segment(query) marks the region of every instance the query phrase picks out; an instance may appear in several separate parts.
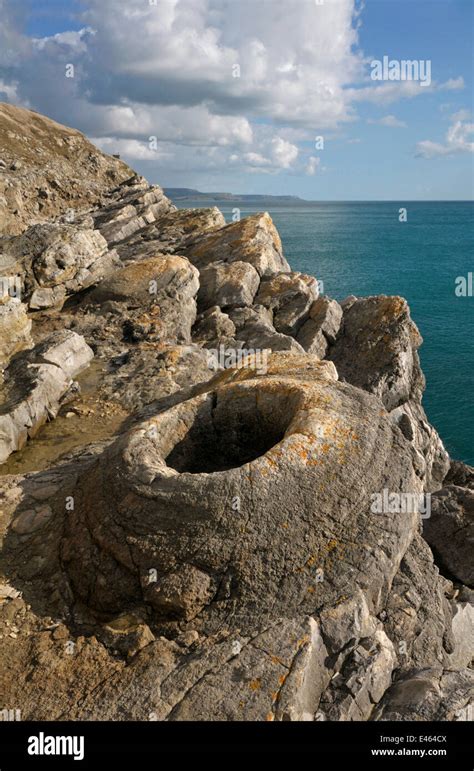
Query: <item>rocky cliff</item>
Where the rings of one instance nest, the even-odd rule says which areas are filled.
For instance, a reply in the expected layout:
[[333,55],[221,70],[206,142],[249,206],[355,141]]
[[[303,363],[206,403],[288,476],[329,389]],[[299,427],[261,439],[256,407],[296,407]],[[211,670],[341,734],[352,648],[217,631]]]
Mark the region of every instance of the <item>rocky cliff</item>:
[[21,709],[22,719],[45,720],[465,720],[474,700],[474,613],[473,608],[474,470],[450,459],[422,407],[424,382],[417,351],[422,341],[405,300],[399,297],[349,298],[341,303],[320,294],[316,278],[290,270],[270,215],[262,213],[228,225],[217,208],[178,211],[162,192],[115,159],[104,156],[77,133],[27,111],[3,105],[0,109],[0,356],[2,368],[0,418],[0,709]]

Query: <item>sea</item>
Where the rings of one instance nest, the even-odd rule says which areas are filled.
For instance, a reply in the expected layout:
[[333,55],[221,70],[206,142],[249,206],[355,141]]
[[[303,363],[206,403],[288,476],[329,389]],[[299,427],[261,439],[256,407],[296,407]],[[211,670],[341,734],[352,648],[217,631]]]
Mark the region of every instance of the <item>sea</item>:
[[217,205],[230,223],[238,206],[241,218],[260,211],[269,211],[280,234],[285,254],[293,270],[311,274],[323,282],[324,293],[340,301],[349,295],[366,296],[381,294],[403,296],[409,303],[412,317],[425,340],[419,352],[427,384],[423,403],[429,419],[438,431],[451,457],[474,465],[474,296],[474,202],[277,202],[267,199],[254,204],[229,201],[213,203],[188,200],[175,202],[179,208],[198,208]]

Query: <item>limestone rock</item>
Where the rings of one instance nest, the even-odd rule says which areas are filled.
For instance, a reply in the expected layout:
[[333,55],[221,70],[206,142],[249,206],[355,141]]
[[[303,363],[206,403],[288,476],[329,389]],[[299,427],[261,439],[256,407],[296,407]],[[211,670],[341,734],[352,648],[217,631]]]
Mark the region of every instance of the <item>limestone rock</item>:
[[83,369],[88,366],[94,354],[81,337],[72,332],[58,332],[53,334],[30,351],[16,357],[5,372],[3,402],[0,408],[0,463],[4,462],[11,453],[23,447],[28,438],[32,437],[46,420],[55,417],[61,401],[72,385],[72,379]]
[[398,658],[398,668],[400,672],[429,667],[449,666],[449,656],[456,646],[452,634],[452,607],[446,596],[449,584],[439,573],[428,545],[418,533],[414,538],[403,558],[385,603],[385,614],[384,629],[394,645]]
[[474,492],[467,488],[458,487],[454,485],[448,485],[432,496],[431,503],[431,517],[424,520],[423,534],[437,556],[442,566],[451,575],[470,587],[474,587]]
[[174,210],[170,208],[166,213],[160,213],[156,221],[149,223],[142,229],[115,245],[123,262],[133,261],[154,256],[156,252],[182,254],[185,249],[199,239],[203,234],[219,230],[226,225],[225,218],[216,207],[209,209]]
[[399,297],[380,296],[359,299],[344,308],[344,331],[329,352],[329,357],[335,364],[341,379],[377,395],[389,411],[410,400],[420,401],[425,382],[420,368],[417,349],[423,340],[410,316],[409,308],[405,300]]
[[248,349],[259,350],[268,349],[274,351],[291,351],[303,353],[303,349],[297,341],[292,337],[276,331],[272,323],[272,313],[262,306],[257,305],[250,308],[238,308],[229,310],[229,316],[235,326],[237,338],[242,341]]
[[325,357],[328,351],[329,345],[335,343],[338,334],[341,328],[343,313],[341,306],[335,300],[331,300],[327,297],[321,296],[312,304],[309,310],[309,318],[303,325],[298,332],[297,339],[306,352],[317,355],[321,358]]
[[101,152],[95,147],[78,131],[61,125],[38,113],[10,104],[1,103],[0,108],[0,156],[4,160],[6,168],[0,176],[0,235],[17,235],[35,222],[45,222],[67,212],[73,217],[75,212],[98,204],[105,193],[133,174],[132,170],[123,162]]
[[391,418],[399,427],[406,439],[410,442],[416,456],[416,463],[418,464],[419,474],[424,481],[426,491],[436,491],[441,487],[446,474],[449,468],[449,456],[437,432],[429,422],[421,404],[416,401],[409,401],[391,411]]
[[313,301],[317,299],[319,292],[317,280],[304,274],[292,272],[287,272],[265,277],[262,281],[255,302],[262,305],[273,312],[273,323],[276,330],[281,333],[296,336],[297,331],[308,317]]
[[[196,296],[199,288],[198,271],[184,258],[172,255],[159,255],[152,258],[128,265],[101,282],[90,294],[85,301],[86,306],[93,305],[101,306],[107,302],[124,303],[128,309],[137,309],[144,313],[153,311],[154,319],[146,318],[141,322],[155,325],[155,340],[166,341],[190,342],[191,330],[196,318]],[[143,334],[150,340],[150,330],[147,326]]]
[[451,671],[438,668],[429,668],[408,674],[389,689],[377,709],[375,720],[414,720],[418,721],[467,720],[468,707],[472,708],[474,701],[474,671],[467,669],[460,671]]
[[17,298],[5,297],[0,297],[0,366],[5,365],[13,355],[20,351],[33,345],[31,334],[31,329],[32,323],[27,314],[25,305]]
[[27,229],[22,235],[5,239],[0,244],[0,266],[14,264],[16,270],[23,278],[26,297],[31,297],[30,307],[37,308],[51,307],[63,301],[66,293],[74,293],[97,282],[120,265],[118,257],[114,252],[109,252],[105,241],[98,231],[67,224],[52,223],[35,225]]
[[222,340],[224,342],[229,340],[235,343],[234,339],[236,331],[235,325],[228,314],[222,312],[218,306],[213,306],[198,316],[193,332],[193,339],[197,342],[207,347],[217,347]]
[[135,178],[120,186],[111,199],[107,206],[94,213],[94,225],[101,233],[109,245],[114,246],[127,239],[156,221],[161,216],[175,209],[174,205],[168,200],[159,186],[150,187],[145,179]]
[[248,262],[255,268],[260,276],[269,275],[277,272],[290,270],[289,266],[283,255],[281,240],[268,212],[251,216],[213,232],[204,235],[182,251],[200,270],[214,261],[233,262]]
[[[208,605],[200,614],[211,623],[239,599],[233,617],[247,626],[268,613],[307,613],[363,586],[369,606],[378,603],[383,586],[390,582],[417,526],[417,516],[409,514],[388,520],[386,515],[369,515],[370,491],[379,488],[399,489],[400,481],[416,490],[418,484],[402,437],[381,412],[377,401],[363,391],[335,383],[334,368],[311,357],[288,354],[272,354],[267,373],[260,376],[250,368],[225,371],[201,389],[201,393],[143,422],[105,451],[95,467],[81,479],[75,492],[76,507],[66,526],[62,557],[76,595],[97,609],[113,612],[142,598],[141,580],[154,567],[158,580],[187,563],[199,565],[199,570],[221,583],[226,575],[232,578],[229,598]],[[361,491],[362,469],[366,479],[369,468],[372,478]],[[295,500],[306,516],[294,518]],[[316,568],[324,570],[325,581],[317,583]],[[231,515],[234,496],[240,500],[237,513]],[[99,564],[104,580],[96,583],[95,574]],[[334,479],[329,487],[324,484],[330,469]],[[381,532],[390,532],[380,547]]]
[[377,630],[372,638],[364,638],[348,656],[339,672],[333,677],[331,684],[322,697],[318,712],[318,719],[338,721],[369,720],[374,709],[391,683],[391,676],[396,664],[396,658],[392,643],[382,630]]
[[454,641],[454,649],[449,658],[449,667],[452,669],[463,669],[473,665],[474,653],[474,605],[468,602],[456,603],[452,624],[452,629]]
[[260,278],[255,268],[250,263],[237,261],[229,264],[217,262],[210,265],[200,271],[200,287],[198,297],[198,303],[200,310],[204,310],[215,305],[225,308],[232,306],[248,306],[252,305],[260,283]]

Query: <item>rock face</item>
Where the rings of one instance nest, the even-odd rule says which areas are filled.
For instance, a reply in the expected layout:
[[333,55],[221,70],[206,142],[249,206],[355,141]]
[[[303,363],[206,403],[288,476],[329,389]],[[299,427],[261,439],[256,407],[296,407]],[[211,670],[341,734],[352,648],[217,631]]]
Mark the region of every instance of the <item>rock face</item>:
[[88,366],[93,357],[93,353],[82,338],[72,332],[54,334],[31,350],[16,358],[6,370],[3,386],[3,398],[0,410],[0,463],[4,462],[11,453],[23,447],[28,438],[34,437],[44,422],[55,415],[62,401],[73,384],[73,378]]
[[108,251],[107,243],[98,231],[67,224],[43,224],[30,227],[21,237],[5,239],[0,244],[0,267],[5,266],[15,275],[21,277],[25,295],[31,309],[39,309],[61,305],[69,294],[75,293],[99,281],[121,264],[116,253]]
[[[450,459],[422,407],[424,383],[417,352],[421,339],[405,301],[398,297],[347,298],[342,303],[320,294],[316,278],[290,270],[270,215],[261,213],[227,225],[219,209],[177,210],[158,187],[91,147],[81,135],[27,111],[2,106],[0,118],[0,213],[4,229],[0,242],[0,466],[15,451],[19,473],[0,477],[0,705],[15,705],[27,720],[466,720],[471,713],[474,697],[472,666],[474,626],[472,502],[474,470]],[[125,412],[124,422],[95,439],[93,421],[79,403],[81,386],[104,409],[109,404]],[[41,443],[51,451],[40,427],[57,416],[56,453],[30,473],[24,457]],[[80,416],[84,440],[61,451],[63,426]]]
[[429,423],[421,404],[425,381],[420,366],[417,350],[422,340],[417,328],[411,319],[407,302],[401,298],[380,296],[360,299],[350,298],[344,303],[343,330],[326,354],[335,364],[341,378],[378,396],[412,447],[419,473],[424,482],[425,489],[432,491],[440,488],[449,467],[449,457],[436,431]]
[[439,558],[442,564],[449,574],[468,586],[474,589],[474,562],[473,558],[474,544],[474,490],[453,485],[448,485],[435,494],[432,498],[432,508],[431,517],[424,522],[424,536]]
[[[360,581],[374,604],[411,538],[417,519],[414,513],[390,523],[389,554],[378,547],[380,534],[387,526],[383,515],[368,517],[371,490],[396,489],[402,477],[412,490],[422,489],[414,474],[408,450],[403,451],[403,437],[383,419],[377,401],[357,389],[336,385],[334,369],[308,357],[276,353],[269,361],[267,374],[251,378],[246,368],[209,382],[206,391],[139,425],[109,450],[73,494],[77,502],[65,536],[62,558],[77,595],[98,611],[113,612],[142,598],[140,587],[152,567],[158,571],[157,583],[145,589],[145,598],[161,610],[164,619],[203,612],[227,575],[231,583],[229,600],[208,609],[209,614],[227,615],[232,605],[240,626],[261,621],[270,610],[277,615],[308,611],[324,602],[334,602]],[[373,475],[363,496],[354,481],[369,464]],[[304,521],[289,516],[295,504],[306,513]],[[189,609],[190,600],[179,585],[193,587],[194,606]],[[98,586],[93,565],[97,559],[104,579]],[[321,489],[322,498],[304,495],[305,484],[310,490]],[[319,567],[327,577],[318,587],[314,574]],[[329,468],[334,479],[329,489],[324,490]],[[239,509],[232,515],[234,497],[239,499]],[[92,515],[89,497],[93,490],[95,501]],[[97,491],[100,477],[105,498]],[[313,561],[310,568],[303,568],[310,555]],[[170,591],[175,600],[164,602]]]
[[7,297],[0,297],[0,367],[9,361],[14,354],[23,349],[32,346],[31,329],[31,320],[27,317],[26,306],[17,298]]
[[58,124],[51,120],[34,112],[8,104],[0,103],[0,157],[5,164],[0,169],[0,235],[18,234],[34,223],[47,221],[67,212],[71,217],[78,210],[97,205],[103,194],[134,174],[126,164],[102,153],[77,131]]

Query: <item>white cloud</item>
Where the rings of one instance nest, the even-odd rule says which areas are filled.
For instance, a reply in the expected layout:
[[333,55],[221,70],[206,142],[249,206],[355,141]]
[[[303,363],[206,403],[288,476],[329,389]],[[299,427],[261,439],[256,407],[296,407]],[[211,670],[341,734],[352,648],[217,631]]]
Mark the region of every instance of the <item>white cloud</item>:
[[114,137],[91,137],[91,141],[108,154],[119,154],[125,157],[136,160],[152,160],[154,161],[169,157],[169,153],[158,145],[156,149],[149,143],[143,142],[133,139],[118,139]]
[[471,118],[471,111],[467,109],[460,109],[458,112],[454,113],[450,116],[450,118],[452,122],[463,121],[469,121]]
[[[83,0],[82,29],[36,39],[20,34],[17,22],[18,0],[0,0],[0,95],[33,107],[61,122],[78,127],[111,151],[118,151],[126,158],[150,161],[148,139],[156,136],[161,160],[195,169],[225,167],[258,169],[271,173],[292,170],[315,173],[316,161],[302,160],[298,145],[322,133],[336,132],[357,119],[357,110],[362,102],[385,104],[436,90],[457,90],[465,85],[460,77],[425,89],[413,82],[374,84],[367,75],[368,61],[359,47],[359,18],[362,5],[355,0],[328,0],[320,6],[313,0],[298,0],[297,9],[284,0],[156,0],[156,6],[145,0]],[[65,65],[73,62],[76,77],[65,79]],[[381,124],[395,126],[396,117],[387,115]]]
[[306,174],[309,176],[313,176],[315,175],[317,170],[320,165],[321,160],[319,157],[311,156],[308,161],[306,168]]
[[430,140],[426,140],[418,142],[416,148],[416,157],[429,159],[437,157],[453,155],[459,153],[470,153],[474,152],[474,143],[468,139],[474,132],[474,123],[465,123],[459,120],[449,127],[446,135],[444,144],[434,142]]
[[398,128],[404,128],[408,125],[403,121],[398,119],[393,115],[388,115],[378,119],[368,119],[366,123],[381,125],[387,127]]
[[279,137],[275,137],[272,141],[271,155],[275,165],[284,169],[289,168],[296,159],[298,155],[298,148],[293,144]]
[[439,86],[439,90],[446,90],[450,91],[455,90],[464,90],[465,86],[464,80],[462,76],[454,79],[450,79],[444,83]]

